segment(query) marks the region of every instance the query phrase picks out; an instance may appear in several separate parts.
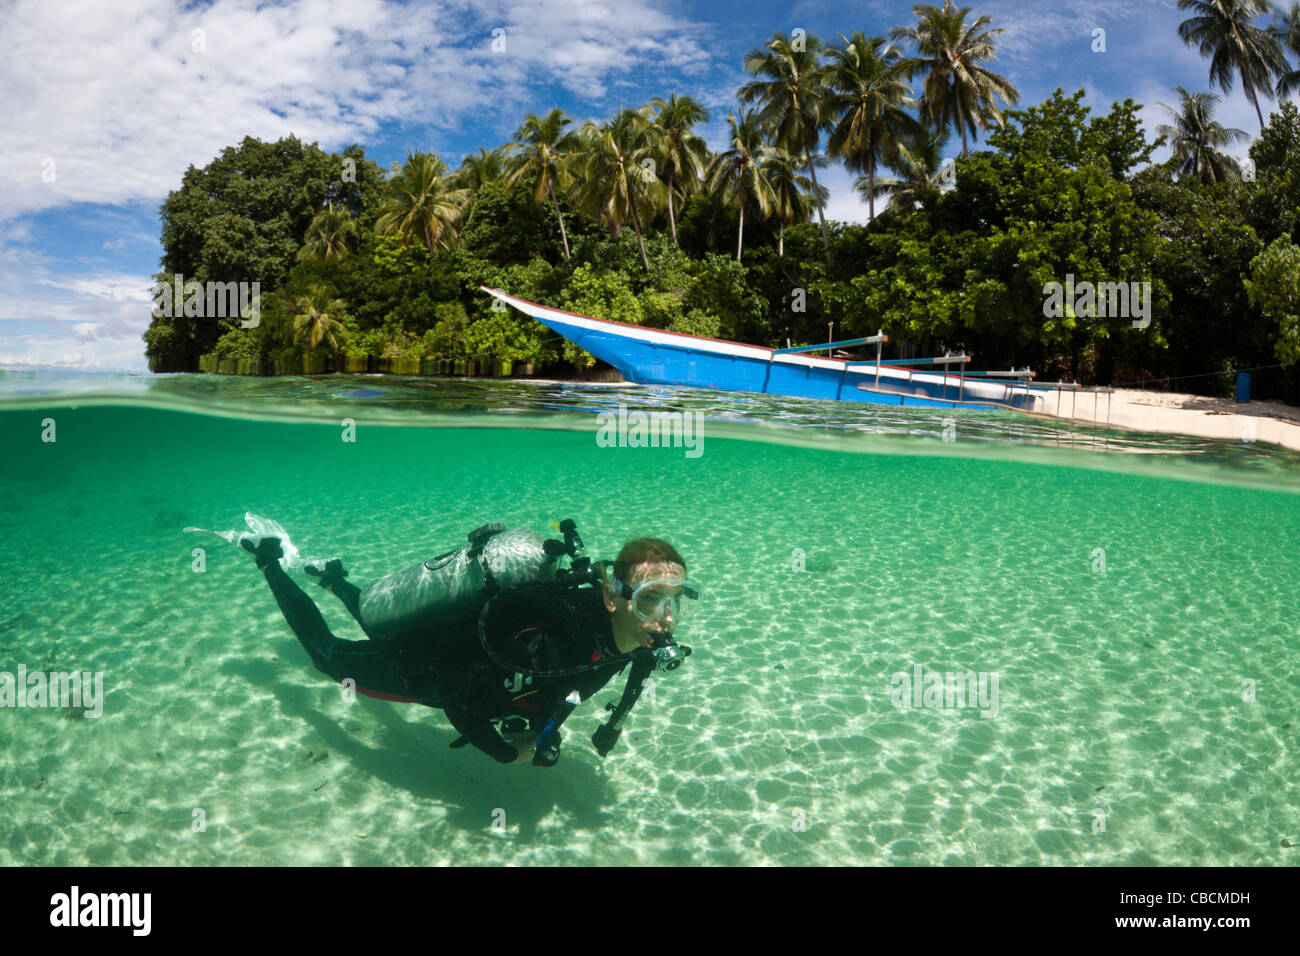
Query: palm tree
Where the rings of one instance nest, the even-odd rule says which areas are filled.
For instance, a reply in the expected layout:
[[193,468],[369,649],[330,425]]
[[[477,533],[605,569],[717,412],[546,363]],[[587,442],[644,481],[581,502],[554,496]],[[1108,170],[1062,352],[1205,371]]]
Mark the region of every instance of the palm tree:
[[[804,158],[811,181],[817,186],[812,154],[818,145],[821,131],[827,126],[818,56],[822,44],[816,37],[809,35],[797,42],[779,32],[762,48],[749,51],[744,60],[744,67],[748,73],[768,78],[745,83],[738,92],[740,102],[747,104],[759,104],[761,120],[771,135],[776,146]],[[826,256],[829,265],[830,249],[822,202],[815,197]]]
[[1247,97],[1255,108],[1262,132],[1264,123],[1257,95],[1261,90],[1268,94],[1273,88],[1273,78],[1286,73],[1286,62],[1277,38],[1266,30],[1254,26],[1251,21],[1271,8],[1268,0],[1178,0],[1179,10],[1191,10],[1197,14],[1179,25],[1179,37],[1188,45],[1197,44],[1202,57],[1210,57],[1210,77],[1225,93],[1231,90],[1234,72],[1239,74]]
[[505,177],[506,147],[500,146],[490,151],[481,147],[477,155],[471,154],[463,157],[459,168],[454,175],[459,185],[476,192],[486,185],[493,183],[501,183]]
[[898,143],[898,154],[893,166],[902,174],[900,178],[877,177],[873,185],[866,176],[855,181],[855,191],[865,198],[873,195],[890,197],[889,210],[899,212],[911,209],[926,196],[941,192],[940,175],[942,171],[944,145],[948,139],[946,134],[930,129],[922,129]]
[[827,113],[836,119],[828,140],[828,151],[843,157],[849,169],[867,174],[869,214],[873,220],[876,170],[881,162],[892,163],[899,154],[899,137],[920,126],[905,110],[914,106],[910,88],[902,78],[897,49],[888,45],[883,37],[866,37],[858,30],[849,39],[840,34],[844,47],[829,51],[829,61],[824,71]]
[[656,97],[651,105],[657,112],[655,123],[659,136],[659,174],[667,188],[667,207],[671,235],[674,245],[678,244],[675,221],[674,196],[680,187],[683,198],[692,193],[704,174],[708,160],[708,147],[704,140],[691,131],[694,126],[709,119],[709,112],[694,99],[688,96],[679,98],[671,93],[668,102]]
[[[1269,27],[1269,31],[1279,44],[1300,60],[1300,2],[1293,2],[1288,12],[1281,9],[1275,10],[1276,22]],[[1279,99],[1283,98],[1300,89],[1300,69],[1290,69],[1289,63],[1280,77],[1276,92]]]
[[407,241],[423,241],[431,256],[440,248],[451,248],[455,235],[455,230],[470,195],[469,190],[459,187],[454,177],[448,175],[449,167],[436,153],[413,153],[408,152],[406,165],[392,164],[392,177],[385,182],[385,197],[375,224],[375,231],[381,234],[397,234]]
[[1181,176],[1194,176],[1204,183],[1240,180],[1241,173],[1236,160],[1218,147],[1231,143],[1249,140],[1249,134],[1242,130],[1226,128],[1213,120],[1213,114],[1220,97],[1211,93],[1190,94],[1180,85],[1176,90],[1180,97],[1180,109],[1176,110],[1163,103],[1158,103],[1174,120],[1174,126],[1158,125],[1157,134],[1170,137],[1175,158],[1179,160],[1179,172]]
[[655,134],[646,108],[639,110],[625,109],[600,127],[589,121],[582,129],[574,163],[575,191],[581,204],[615,236],[629,220],[635,230],[644,269],[650,271],[643,235],[642,212],[652,215],[662,202],[664,189],[654,169]]
[[983,15],[967,26],[965,21],[972,8],[958,8],[953,0],[946,0],[942,9],[929,4],[917,4],[912,11],[918,18],[918,26],[892,29],[891,38],[915,42],[918,55],[900,63],[908,80],[920,71],[926,73],[922,97],[926,119],[939,130],[946,130],[953,124],[961,131],[964,158],[969,152],[968,134],[988,128],[990,121],[1000,126],[1005,122],[997,104],[999,98],[1010,106],[1019,103],[1019,91],[1010,81],[980,65],[981,61],[996,59],[994,37],[1003,32],[1003,28],[987,29],[992,19]]
[[746,208],[752,208],[762,219],[772,214],[775,200],[771,184],[763,172],[764,166],[770,162],[773,149],[764,142],[762,131],[765,125],[757,112],[742,110],[739,119],[732,113],[728,112],[728,121],[731,132],[730,149],[716,155],[709,176],[709,189],[722,197],[724,201],[734,203],[739,211],[737,261],[741,259],[743,247],[743,233]]
[[329,299],[329,289],[321,283],[311,285],[306,295],[299,296],[296,300],[297,313],[294,318],[294,341],[296,345],[304,338],[308,339],[308,349],[315,349],[322,339],[328,339],[332,348],[338,348],[334,332],[341,332],[344,327],[341,319],[347,307],[341,299]]
[[304,244],[297,254],[298,261],[338,259],[342,258],[350,252],[348,241],[357,237],[358,226],[346,209],[334,210],[331,201],[326,210],[319,212],[313,219],[306,232]]
[[[784,252],[783,236],[786,226],[807,221],[813,208],[813,185],[810,178],[799,173],[798,161],[784,150],[772,149],[760,163],[760,169],[771,190],[772,202],[772,214],[778,223],[778,256],[783,258]],[[825,201],[829,192],[824,186],[817,186],[821,201]],[[817,165],[824,168],[829,162],[823,157],[819,156],[814,159]]]
[[569,177],[564,155],[573,143],[572,134],[566,134],[563,128],[572,122],[561,109],[555,108],[542,118],[530,113],[515,134],[514,142],[508,145],[517,150],[505,183],[510,188],[535,177],[532,198],[533,207],[539,207],[547,196],[551,200],[559,223],[564,259],[570,259],[570,250],[561,211],[556,193],[557,183],[562,190],[568,187]]
[[465,227],[470,224],[477,205],[479,191],[486,185],[502,183],[505,175],[505,147],[497,147],[490,152],[481,146],[478,155],[471,154],[463,157],[459,168],[453,175],[458,185],[468,190],[471,197],[466,206]]

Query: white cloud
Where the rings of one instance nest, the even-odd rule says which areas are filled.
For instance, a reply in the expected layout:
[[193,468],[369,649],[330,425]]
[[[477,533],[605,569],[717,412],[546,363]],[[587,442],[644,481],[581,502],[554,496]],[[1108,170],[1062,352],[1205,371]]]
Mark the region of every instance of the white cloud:
[[1080,61],[1098,54],[1092,52],[1093,30],[1099,27],[1106,30],[1108,48],[1123,44],[1136,35],[1148,36],[1150,31],[1164,30],[1169,20],[1169,11],[1176,11],[1176,0],[1144,0],[1140,4],[1127,0],[1057,0],[1053,3],[1027,3],[1022,0],[986,0],[974,10],[973,16],[988,15],[992,20],[992,28],[1005,31],[996,37],[998,54],[1008,59],[1030,60],[1041,66],[1048,50],[1075,50]]
[[93,369],[147,370],[141,337],[151,320],[151,277],[109,272],[65,276],[53,271],[51,264],[20,251],[0,249],[0,264],[10,258],[23,258],[32,272],[22,277],[5,270],[0,280],[0,365],[49,365]]
[[[602,95],[608,85],[658,71],[700,72],[712,63],[706,42],[692,25],[641,0],[432,0],[420,4],[384,0],[293,0],[273,6],[259,0],[219,0],[201,5],[176,0],[18,0],[5,4],[0,42],[0,128],[5,133],[0,158],[0,363],[144,369],[142,333],[149,323],[149,277],[114,270],[109,263],[158,240],[140,231],[140,219],[113,211],[132,203],[159,204],[188,166],[207,164],[220,150],[250,136],[270,141],[291,134],[331,149],[395,128],[444,130],[516,110],[540,86],[560,87],[589,98]],[[105,228],[98,259],[77,258],[67,233],[37,252],[33,218],[64,206]],[[506,29],[506,50],[492,51],[492,28]]]
[[[366,139],[385,123],[449,126],[517,103],[533,83],[555,83],[587,97],[600,96],[609,82],[644,69],[700,70],[711,62],[702,40],[682,21],[635,0],[592,2],[469,0],[407,4],[383,0],[300,0],[273,7],[253,0],[218,0],[200,9],[171,0],[63,0],[20,0],[6,15],[0,42],[0,128],[6,131],[0,164],[0,220],[72,202],[118,203],[138,199],[159,200],[177,184],[186,166],[206,164],[220,149],[249,136],[272,140],[291,133],[331,148]],[[491,29],[498,23],[506,30],[506,51],[493,53]]]

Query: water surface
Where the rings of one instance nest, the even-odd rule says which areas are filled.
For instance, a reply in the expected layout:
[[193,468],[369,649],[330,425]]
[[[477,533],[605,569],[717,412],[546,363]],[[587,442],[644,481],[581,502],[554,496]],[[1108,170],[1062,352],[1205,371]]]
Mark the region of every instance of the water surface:
[[[102,671],[105,695],[100,718],[47,708],[0,708],[0,864],[1053,864],[1294,865],[1300,837],[1296,764],[1298,455],[1275,447],[1153,436],[991,414],[888,409],[669,389],[331,376],[287,379],[7,372],[0,384],[0,562],[10,579],[0,594],[0,671]],[[340,556],[359,584],[457,545],[469,530],[492,520],[539,529],[573,516],[593,556],[611,558],[626,538],[649,533],[673,540],[707,590],[701,612],[678,631],[695,654],[633,711],[619,747],[602,761],[588,742],[621,679],[572,714],[557,767],[501,766],[472,748],[449,750],[456,735],[439,711],[363,698],[351,702],[309,663],[245,552],[182,527],[238,528],[246,510],[280,521],[306,556]],[[619,405],[703,415],[703,454],[692,459],[680,448],[605,448],[596,443],[597,413]],[[996,716],[988,706],[898,706],[895,675],[974,672],[997,680]],[[340,637],[363,637],[337,601],[295,571]],[[205,548],[206,570],[195,572],[192,548]],[[356,442],[342,441],[344,418],[354,421]]]

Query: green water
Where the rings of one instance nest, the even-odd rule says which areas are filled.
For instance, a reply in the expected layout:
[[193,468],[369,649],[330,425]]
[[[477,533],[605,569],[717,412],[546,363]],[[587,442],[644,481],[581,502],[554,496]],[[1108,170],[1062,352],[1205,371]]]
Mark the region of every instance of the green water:
[[[704,451],[598,447],[589,408],[653,394],[655,407],[701,407],[699,394],[488,384],[438,390],[375,379],[261,382],[187,378],[29,388],[11,378],[0,405],[0,569],[0,671],[102,671],[105,698],[98,718],[33,707],[0,709],[0,865],[459,864],[910,864],[1295,865],[1300,845],[1296,554],[1300,517],[1293,455],[1151,439],[1141,455],[1071,451],[1081,432],[1017,439],[1007,416],[960,418],[957,442],[942,443],[938,415],[747,400],[706,419]],[[673,540],[707,590],[700,612],[677,631],[695,654],[636,707],[618,748],[602,761],[588,742],[621,678],[570,716],[557,767],[501,766],[472,748],[448,749],[456,734],[439,711],[359,697],[351,702],[308,661],[245,552],[182,527],[240,528],[246,510],[280,521],[306,556],[341,556],[358,584],[455,546],[469,529],[494,520],[546,530],[550,521],[574,516],[593,555],[610,558],[627,537],[653,533]],[[997,675],[998,707],[895,706],[893,674],[938,671]],[[307,586],[339,637],[363,637],[336,599]],[[357,386],[387,391],[380,402],[332,397]],[[1137,438],[1093,433],[1084,439],[1136,450]],[[846,434],[856,421],[912,437]],[[356,420],[355,442],[342,441],[341,416]],[[192,548],[204,548],[207,569],[195,572]]]

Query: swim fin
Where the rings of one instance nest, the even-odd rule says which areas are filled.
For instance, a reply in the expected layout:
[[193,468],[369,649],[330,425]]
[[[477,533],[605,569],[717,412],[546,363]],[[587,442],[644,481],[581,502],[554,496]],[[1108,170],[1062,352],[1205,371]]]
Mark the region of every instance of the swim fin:
[[280,542],[282,549],[282,567],[289,569],[302,567],[309,562],[320,565],[325,563],[324,559],[306,559],[301,555],[285,529],[274,520],[266,519],[248,512],[244,519],[251,531],[214,531],[198,527],[188,526],[183,529],[187,533],[205,533],[214,535],[235,545],[251,538],[254,543],[269,538],[275,538]]
[[334,584],[340,582],[349,575],[343,567],[340,559],[332,559],[325,563],[323,570],[312,564],[306,565],[303,569],[307,574],[318,578],[319,585],[330,590]]
[[244,538],[239,541],[241,547],[253,554],[258,568],[264,569],[274,562],[278,564],[279,560],[285,555],[280,543],[280,539],[276,537],[264,537],[259,540],[256,546],[253,545],[250,538]]

